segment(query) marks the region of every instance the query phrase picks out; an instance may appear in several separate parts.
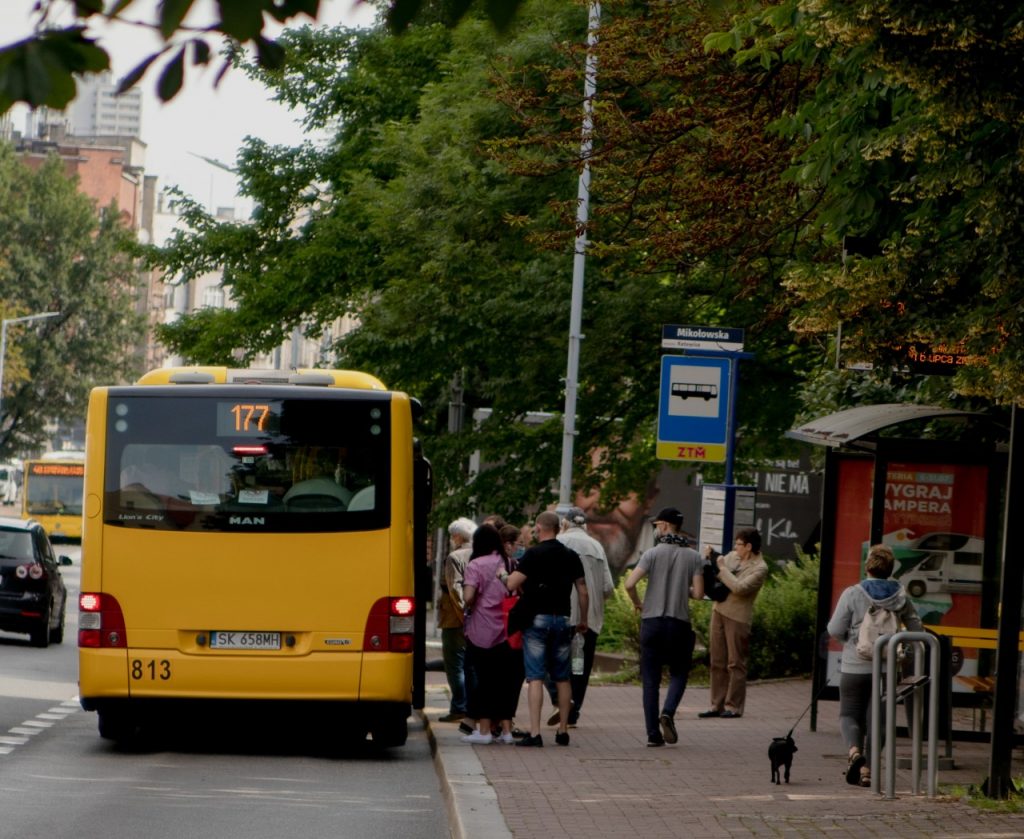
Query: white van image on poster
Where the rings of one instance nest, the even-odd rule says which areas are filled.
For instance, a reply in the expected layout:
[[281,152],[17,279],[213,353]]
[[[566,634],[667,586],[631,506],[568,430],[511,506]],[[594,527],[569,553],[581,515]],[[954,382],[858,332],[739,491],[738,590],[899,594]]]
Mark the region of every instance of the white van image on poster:
[[938,532],[926,534],[906,547],[928,555],[906,572],[897,575],[911,597],[919,598],[928,593],[959,593],[980,594],[982,583],[984,540],[970,535]]

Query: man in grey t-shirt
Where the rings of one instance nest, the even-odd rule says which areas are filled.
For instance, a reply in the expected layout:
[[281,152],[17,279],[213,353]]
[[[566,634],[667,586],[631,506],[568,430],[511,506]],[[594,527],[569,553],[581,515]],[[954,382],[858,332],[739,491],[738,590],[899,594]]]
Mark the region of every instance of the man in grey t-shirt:
[[[669,506],[660,511],[653,521],[657,534],[655,546],[645,552],[627,578],[625,588],[636,609],[641,613],[640,660],[644,712],[648,746],[655,747],[678,741],[674,716],[686,688],[695,641],[689,614],[689,599],[702,599],[704,595],[703,560],[679,533],[683,520],[682,512]],[[671,681],[659,716],[660,686],[663,668],[667,664]],[[649,579],[642,604],[636,586],[645,576]]]

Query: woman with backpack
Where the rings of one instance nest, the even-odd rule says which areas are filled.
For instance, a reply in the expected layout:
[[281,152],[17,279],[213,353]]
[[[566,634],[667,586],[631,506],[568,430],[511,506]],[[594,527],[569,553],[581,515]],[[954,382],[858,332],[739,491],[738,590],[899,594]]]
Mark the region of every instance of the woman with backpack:
[[894,553],[887,545],[877,544],[869,549],[865,565],[866,579],[845,589],[826,628],[830,636],[844,643],[840,668],[840,731],[850,754],[846,778],[849,784],[869,787],[871,783],[866,744],[870,742],[868,719],[871,705],[873,638],[879,631],[890,632],[902,626],[911,631],[921,631],[922,623],[901,584],[891,578],[895,563]]

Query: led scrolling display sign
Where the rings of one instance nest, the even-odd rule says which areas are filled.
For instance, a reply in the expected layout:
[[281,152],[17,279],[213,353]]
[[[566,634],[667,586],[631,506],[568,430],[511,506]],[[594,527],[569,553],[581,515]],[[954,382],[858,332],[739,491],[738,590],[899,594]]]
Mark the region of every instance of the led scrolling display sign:
[[29,463],[29,474],[35,476],[84,477],[84,464],[40,463]]
[[217,406],[217,435],[229,437],[261,437],[274,433],[279,429],[280,415],[280,403],[265,402],[267,403],[219,402]]

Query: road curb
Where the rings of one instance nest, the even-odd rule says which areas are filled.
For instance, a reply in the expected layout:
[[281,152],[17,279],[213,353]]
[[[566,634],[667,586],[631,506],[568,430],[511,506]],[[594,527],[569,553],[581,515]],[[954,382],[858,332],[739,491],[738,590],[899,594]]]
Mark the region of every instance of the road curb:
[[461,742],[457,725],[436,722],[438,717],[448,712],[448,695],[443,689],[427,687],[425,708],[418,712],[423,720],[450,822],[452,839],[478,839],[483,836],[492,839],[511,839],[512,835],[502,815],[496,790],[488,780],[474,748]]

